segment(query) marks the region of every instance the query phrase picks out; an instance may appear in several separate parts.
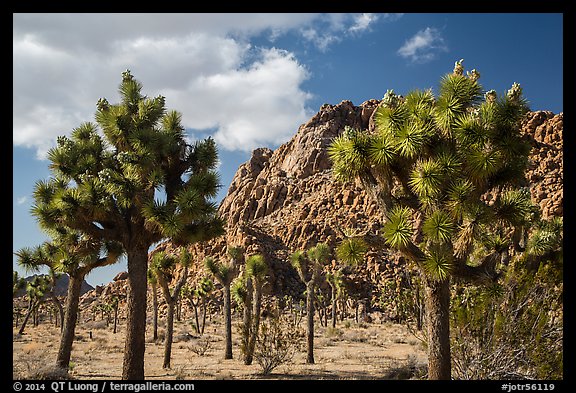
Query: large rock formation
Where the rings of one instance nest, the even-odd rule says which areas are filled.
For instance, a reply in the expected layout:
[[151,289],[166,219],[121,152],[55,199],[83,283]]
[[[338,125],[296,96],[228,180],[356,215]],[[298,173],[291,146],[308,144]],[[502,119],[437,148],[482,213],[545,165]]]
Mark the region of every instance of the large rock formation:
[[[220,207],[220,213],[227,221],[227,235],[194,249],[199,259],[208,254],[223,255],[226,245],[243,246],[248,254],[264,253],[271,267],[271,291],[293,294],[302,288],[293,269],[289,266],[288,257],[291,252],[308,248],[319,242],[325,242],[334,247],[343,237],[342,230],[355,228],[361,233],[370,235],[376,240],[367,256],[367,263],[362,275],[366,291],[371,289],[375,297],[384,275],[393,275],[402,263],[402,258],[378,246],[382,219],[381,213],[367,195],[356,185],[344,186],[333,179],[327,149],[333,138],[341,133],[345,126],[374,129],[373,113],[380,102],[376,100],[369,100],[356,107],[348,100],[336,105],[323,105],[318,113],[300,127],[292,139],[274,151],[266,148],[255,149],[250,160],[240,166]],[[562,215],[563,197],[563,113],[556,115],[548,111],[529,112],[522,124],[522,132],[533,146],[527,175],[533,199],[541,207],[544,218]]]
[[[343,187],[332,178],[327,151],[328,144],[347,126],[367,129],[372,114],[378,105],[378,101],[370,100],[357,107],[349,101],[344,101],[337,105],[323,105],[318,113],[300,127],[294,137],[274,151],[264,148],[256,149],[249,161],[240,166],[219,209],[221,216],[227,219],[227,235],[195,249],[197,256],[201,259],[205,253],[223,254],[227,245],[244,247],[247,254],[263,253],[270,266],[270,282],[269,291],[296,296],[303,289],[295,271],[289,264],[289,254],[297,250],[304,250],[320,242],[326,242],[333,247],[343,238],[342,230],[356,228],[376,235],[382,219],[378,210],[359,187]],[[390,261],[385,250],[369,253],[367,260],[372,279],[377,280],[379,274]]]
[[548,111],[529,112],[522,124],[522,131],[532,144],[532,150],[530,156],[530,165],[526,174],[529,183],[533,201],[539,204],[543,218],[546,218],[563,215],[563,113],[556,115]]
[[[383,247],[380,231],[383,220],[380,212],[363,190],[354,185],[342,185],[333,179],[330,162],[327,155],[327,145],[347,126],[365,129],[374,127],[373,114],[380,101],[376,100],[369,100],[356,107],[349,101],[343,101],[337,105],[323,105],[318,113],[300,127],[292,139],[274,151],[264,147],[254,150],[250,159],[239,167],[219,208],[220,215],[227,220],[226,235],[193,247],[196,263],[191,269],[190,281],[194,281],[205,274],[202,262],[206,255],[225,258],[226,246],[240,246],[245,248],[247,254],[263,253],[269,265],[269,285],[264,288],[268,293],[297,296],[305,289],[289,262],[289,254],[297,250],[304,250],[320,242],[326,242],[333,247],[343,238],[343,230],[354,229],[372,239],[364,268],[359,271],[347,271],[348,283],[354,290],[377,298],[385,277],[400,276],[405,269],[403,258]],[[563,115],[545,111],[529,112],[522,124],[522,131],[533,147],[530,156],[530,166],[526,175],[530,184],[533,200],[540,205],[544,218],[563,215]],[[116,291],[123,281],[112,282]]]

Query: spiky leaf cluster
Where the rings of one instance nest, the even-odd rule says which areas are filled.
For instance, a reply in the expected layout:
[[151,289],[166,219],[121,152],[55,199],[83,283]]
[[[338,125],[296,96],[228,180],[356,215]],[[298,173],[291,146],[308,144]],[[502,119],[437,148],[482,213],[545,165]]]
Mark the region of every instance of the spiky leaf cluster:
[[338,260],[350,265],[354,266],[358,266],[364,261],[365,255],[368,249],[367,244],[360,238],[354,237],[350,237],[343,240],[336,248],[336,256]]
[[230,284],[235,276],[237,272],[234,266],[230,264],[217,261],[212,257],[205,257],[204,264],[206,268],[217,280],[221,285],[226,286]]
[[254,279],[258,281],[262,281],[267,273],[268,271],[268,266],[265,259],[263,255],[259,254],[255,254],[248,257],[246,261],[246,274]]
[[530,253],[537,256],[544,256],[558,250],[562,250],[563,246],[563,219],[560,217],[547,221],[541,221],[532,233],[528,241],[527,247]]
[[411,241],[413,233],[413,226],[411,221],[412,215],[411,211],[406,207],[397,207],[392,210],[384,227],[384,237],[387,244],[394,248],[401,249],[405,248]]

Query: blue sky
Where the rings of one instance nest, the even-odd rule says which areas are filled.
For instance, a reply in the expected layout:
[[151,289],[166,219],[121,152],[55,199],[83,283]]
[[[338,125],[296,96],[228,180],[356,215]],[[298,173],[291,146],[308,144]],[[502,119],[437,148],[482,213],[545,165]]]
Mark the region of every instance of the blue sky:
[[[143,93],[149,96],[165,95],[168,108],[181,111],[190,141],[211,136],[219,143],[221,187],[219,199],[223,198],[238,166],[247,160],[253,148],[265,146],[274,149],[288,140],[322,105],[349,100],[358,105],[369,99],[380,99],[389,88],[402,95],[412,89],[436,88],[441,76],[452,70],[455,61],[462,59],[466,70],[478,69],[483,88],[503,93],[515,82],[521,83],[532,110],[563,111],[563,15],[559,13],[414,13],[392,14],[351,13],[339,14],[60,14],[13,14],[13,251],[37,245],[47,239],[30,214],[34,182],[50,177],[45,152],[55,144],[57,135],[67,135],[82,122],[93,120],[97,100],[104,96],[111,102],[118,102],[117,88],[124,70],[128,68],[143,85]],[[86,278],[93,285],[109,282],[115,274],[126,269],[125,262],[96,270]],[[26,275],[17,265],[13,257],[14,269]]]

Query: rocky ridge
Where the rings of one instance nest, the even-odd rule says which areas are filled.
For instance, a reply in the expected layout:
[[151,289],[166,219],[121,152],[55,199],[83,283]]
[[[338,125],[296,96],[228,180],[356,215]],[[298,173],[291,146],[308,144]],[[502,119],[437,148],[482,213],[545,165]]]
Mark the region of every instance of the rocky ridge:
[[[380,101],[370,100],[356,106],[347,100],[335,105],[324,104],[318,113],[300,127],[292,139],[273,151],[267,148],[254,149],[250,159],[239,167],[219,208],[219,214],[227,220],[226,235],[192,248],[197,262],[191,269],[191,282],[205,274],[202,262],[207,255],[224,258],[227,245],[243,247],[248,255],[262,252],[269,264],[269,284],[264,289],[269,293],[297,296],[304,290],[288,258],[293,251],[306,249],[320,242],[326,242],[333,247],[343,238],[343,230],[354,228],[378,240],[383,216],[362,189],[354,185],[345,187],[333,179],[326,148],[345,126],[374,129],[373,114]],[[530,166],[526,174],[533,200],[540,205],[544,218],[563,215],[563,113],[557,114],[547,111],[528,112],[522,123],[522,131],[533,147],[530,156]],[[376,297],[385,278],[402,275],[404,263],[403,258],[381,247],[382,241],[375,241],[367,255],[366,264],[362,271],[348,271],[349,284],[359,291]],[[117,290],[125,291],[123,279],[110,283]],[[83,296],[94,300],[98,297],[89,293]],[[82,305],[92,303],[83,299]],[[101,294],[106,290],[97,288]]]

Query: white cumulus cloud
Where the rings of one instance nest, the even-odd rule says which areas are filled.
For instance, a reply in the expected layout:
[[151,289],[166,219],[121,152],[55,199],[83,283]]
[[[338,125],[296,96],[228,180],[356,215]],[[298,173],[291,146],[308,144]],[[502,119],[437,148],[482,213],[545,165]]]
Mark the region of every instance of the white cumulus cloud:
[[424,29],[419,31],[412,37],[405,42],[403,46],[399,48],[397,52],[400,56],[408,59],[413,62],[424,63],[434,59],[438,52],[445,52],[449,50],[439,30],[433,27],[427,27]]
[[167,97],[175,97],[179,103],[189,102],[188,110],[183,112],[183,121],[186,127],[199,130],[206,129],[215,129],[214,138],[224,149],[250,151],[259,146],[277,145],[287,140],[311,114],[306,108],[305,104],[310,95],[301,89],[300,85],[308,76],[307,70],[287,51],[272,48],[270,49],[257,49],[256,59],[246,68],[232,69],[199,77],[193,80],[186,90],[178,93],[174,91],[165,92]]
[[348,13],[340,14],[337,13],[333,14],[326,14],[322,15],[316,19],[314,24],[307,25],[301,29],[301,33],[304,38],[314,44],[320,51],[326,51],[332,45],[337,43],[350,36],[358,35],[365,31],[369,30],[377,21],[381,19],[387,22],[392,22],[397,20],[404,14],[395,14],[355,13]]
[[378,14],[368,13],[361,13],[353,18],[353,23],[348,29],[348,31],[353,32],[361,32],[369,28],[371,24],[378,20],[379,16]]
[[348,36],[366,31],[379,19],[392,20],[397,16],[369,14],[300,14],[296,13],[254,14],[127,14],[13,14],[13,145],[35,149],[38,157],[43,157],[59,135],[67,135],[82,122],[93,121],[98,99],[104,97],[112,103],[119,102],[117,90],[123,70],[128,69],[143,85],[143,94],[150,96],[165,95],[168,109],[175,109],[182,113],[184,126],[201,135],[212,135],[225,149],[249,151],[255,147],[276,145],[287,140],[313,112],[306,107],[311,94],[302,87],[310,73],[292,52],[272,47],[254,46],[251,42],[252,37],[263,35],[275,39],[289,32],[294,32],[323,50]]

